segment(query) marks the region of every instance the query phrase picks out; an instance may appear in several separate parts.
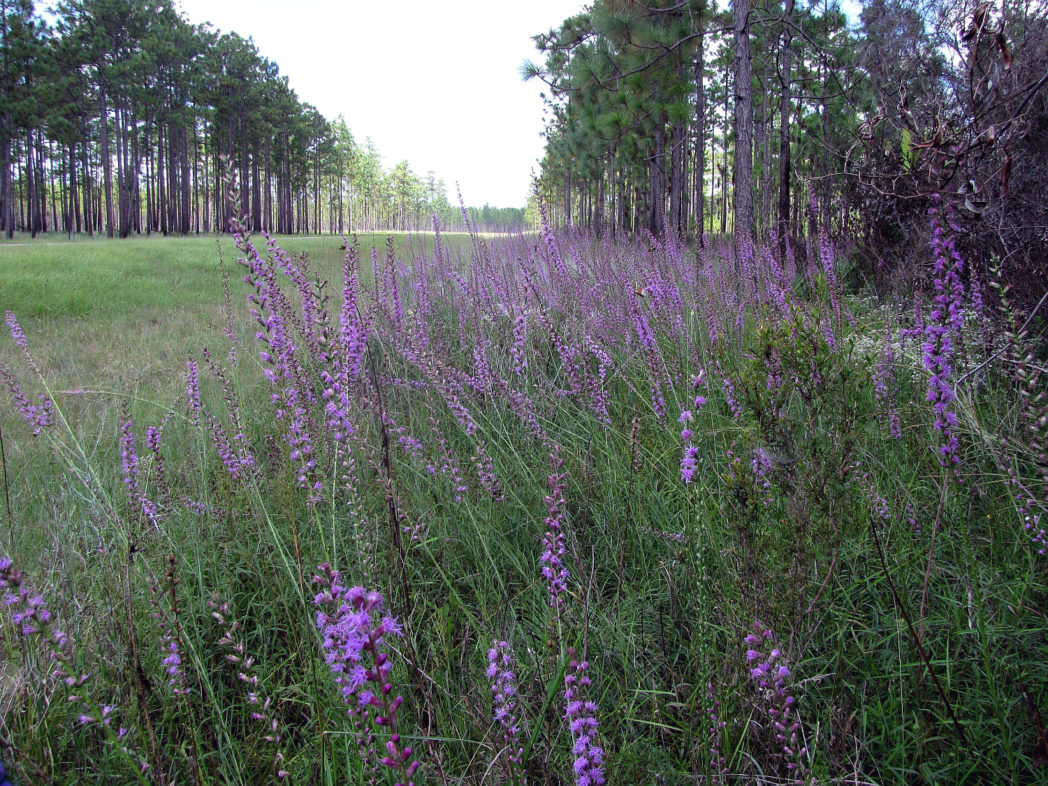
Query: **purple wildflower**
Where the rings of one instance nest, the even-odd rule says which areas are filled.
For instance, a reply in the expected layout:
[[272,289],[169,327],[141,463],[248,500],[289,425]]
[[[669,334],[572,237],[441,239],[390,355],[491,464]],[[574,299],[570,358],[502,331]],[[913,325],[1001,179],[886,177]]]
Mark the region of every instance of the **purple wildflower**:
[[147,523],[158,529],[158,510],[156,505],[146,497],[138,482],[138,460],[132,422],[125,409],[121,417],[120,423],[121,439],[121,464],[123,472],[123,481],[126,487],[130,506],[136,514],[141,514],[143,523]]
[[185,365],[186,369],[186,376],[187,384],[186,388],[189,411],[190,422],[194,425],[198,425],[200,415],[202,411],[202,404],[197,365],[194,361],[186,361]]
[[[161,662],[168,677],[168,686],[174,696],[188,696],[190,691],[186,684],[183,662],[183,647],[180,630],[178,601],[176,590],[179,580],[175,575],[176,559],[173,553],[167,556],[169,565],[165,573],[165,585],[163,589],[154,584],[151,588],[152,597],[150,601],[154,608],[151,616],[158,621],[161,629],[161,649],[165,654]],[[164,608],[161,602],[161,596],[166,594],[169,598],[170,609]]]
[[552,473],[547,477],[551,493],[544,498],[548,513],[544,519],[545,531],[543,539],[543,552],[540,558],[541,571],[546,580],[550,598],[550,607],[557,611],[563,602],[562,594],[566,591],[569,572],[564,564],[565,548],[565,534],[563,529],[565,500],[566,474],[558,472],[563,463],[559,455],[559,450],[556,446],[551,454]]
[[793,783],[799,786],[816,782],[810,776],[808,751],[801,738],[801,725],[796,709],[797,701],[788,687],[787,680],[790,676],[790,670],[780,650],[774,647],[765,655],[764,648],[773,638],[772,632],[755,623],[754,632],[746,636],[744,641],[748,648],[745,655],[747,662],[750,666],[750,676],[758,688],[760,698],[770,719],[776,744],[780,747]]
[[698,447],[688,443],[685,447],[680,466],[682,481],[686,484],[691,483],[698,466]]
[[53,418],[53,404],[44,394],[38,395],[39,404],[33,404],[23,389],[14,373],[6,365],[0,364],[0,379],[8,389],[17,408],[26,422],[32,425],[33,436],[37,436],[46,428],[51,425]]
[[875,397],[877,401],[882,407],[887,417],[889,432],[893,438],[897,439],[901,438],[902,434],[898,411],[895,405],[891,389],[893,383],[895,358],[894,349],[891,338],[891,330],[889,326],[887,340],[885,346],[878,359],[873,372],[873,381]]
[[384,636],[402,636],[401,626],[394,617],[382,613],[383,599],[379,593],[359,587],[345,588],[340,585],[341,575],[326,563],[320,565],[314,581],[322,588],[313,601],[318,609],[316,623],[323,636],[324,659],[334,675],[357,731],[357,738],[366,762],[375,757],[373,732],[364,730],[363,724],[370,722],[371,727],[389,729],[390,735],[385,747],[387,755],[379,759],[382,765],[401,774],[407,786],[412,786],[412,779],[420,764],[419,760],[412,761],[413,748],[402,744],[397,729],[397,712],[403,701],[401,695],[391,699],[393,688],[390,679],[393,665],[385,649]]
[[525,777],[523,767],[523,748],[521,744],[521,730],[517,707],[517,685],[512,654],[509,645],[506,641],[495,641],[492,648],[488,651],[488,666],[486,674],[491,683],[491,689],[494,701],[494,720],[500,725],[510,767],[518,783],[525,783]]
[[24,350],[28,350],[28,342],[24,333],[14,313],[9,310],[5,312],[5,321],[11,333],[12,337],[17,345]]
[[576,786],[599,786],[605,782],[603,770],[603,749],[597,745],[596,731],[599,724],[596,718],[598,707],[594,702],[586,698],[591,681],[588,676],[589,662],[576,660],[574,648],[568,648],[569,661],[564,680],[565,719],[572,737],[573,768]]
[[946,232],[938,220],[937,207],[929,210],[933,232],[931,245],[935,259],[935,297],[922,342],[922,360],[924,368],[930,375],[925,399],[932,404],[936,417],[934,427],[941,435],[938,451],[940,464],[944,467],[952,467],[956,475],[960,462],[957,415],[952,405],[955,396],[949,381],[952,374],[952,363],[955,344],[959,338],[962,319],[963,284],[961,280],[963,261],[956,249],[953,235]]
[[515,317],[513,327],[513,343],[510,348],[510,353],[513,359],[514,371],[519,377],[524,375],[528,365],[525,348],[527,340],[527,333],[528,311],[524,310]]
[[[91,675],[75,671],[73,660],[74,642],[57,625],[42,596],[31,591],[25,582],[23,573],[15,567],[11,558],[0,558],[0,604],[6,611],[19,634],[25,642],[36,641],[41,642],[47,654],[38,661],[48,665],[49,673],[43,675],[43,682],[60,683],[72,692],[67,697],[68,702],[79,705],[77,719],[81,725],[97,724],[110,728],[116,705],[93,705],[76,692],[88,682]],[[141,766],[149,767],[139,755],[122,746],[123,753],[138,759]],[[129,732],[122,728],[116,735],[116,741],[121,744]]]

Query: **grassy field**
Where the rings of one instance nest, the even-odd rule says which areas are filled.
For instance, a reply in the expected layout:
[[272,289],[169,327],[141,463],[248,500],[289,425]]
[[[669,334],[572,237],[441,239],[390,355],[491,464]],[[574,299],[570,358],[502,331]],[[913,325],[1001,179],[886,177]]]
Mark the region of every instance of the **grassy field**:
[[1009,337],[971,293],[953,290],[957,308],[929,303],[920,318],[839,288],[845,262],[811,249],[806,263],[758,250],[734,267],[727,249],[686,250],[567,237],[462,237],[364,237],[347,252],[337,238],[277,238],[285,253],[204,238],[0,244],[0,298],[12,338],[0,342],[5,499],[0,538],[0,760],[24,783],[623,783],[956,783],[1044,781],[1048,744],[1038,714],[1048,699],[1045,566],[1042,384],[1023,337]]

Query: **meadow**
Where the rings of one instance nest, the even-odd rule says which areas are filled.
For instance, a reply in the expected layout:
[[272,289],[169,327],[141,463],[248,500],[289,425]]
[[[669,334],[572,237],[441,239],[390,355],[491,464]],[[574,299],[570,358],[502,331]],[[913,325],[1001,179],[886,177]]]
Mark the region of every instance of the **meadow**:
[[173,238],[0,246],[0,295],[9,333],[0,344],[4,508],[0,534],[0,759],[17,783],[414,783],[423,784],[958,783],[1047,781],[1046,535],[1040,524],[1048,486],[1042,373],[1025,326],[1010,320],[1006,295],[967,275],[946,231],[927,252],[937,289],[906,304],[884,303],[846,282],[849,253],[818,237],[781,258],[771,250],[606,239],[546,230],[536,235],[325,238]]

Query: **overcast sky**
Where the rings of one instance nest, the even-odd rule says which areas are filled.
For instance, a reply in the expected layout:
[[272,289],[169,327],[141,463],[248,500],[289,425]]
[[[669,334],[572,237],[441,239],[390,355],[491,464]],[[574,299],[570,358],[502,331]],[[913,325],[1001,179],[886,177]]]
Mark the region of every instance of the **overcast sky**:
[[525,206],[531,174],[543,152],[541,82],[522,83],[518,72],[523,59],[540,60],[530,37],[554,27],[586,6],[581,0],[444,0],[175,0],[191,23],[211,22],[218,29],[253,37],[261,54],[278,64],[301,100],[311,103],[329,120],[342,113],[358,142],[372,136],[387,169],[406,158],[419,176],[433,169],[446,183],[450,200],[455,201],[455,182],[460,184],[466,205]]

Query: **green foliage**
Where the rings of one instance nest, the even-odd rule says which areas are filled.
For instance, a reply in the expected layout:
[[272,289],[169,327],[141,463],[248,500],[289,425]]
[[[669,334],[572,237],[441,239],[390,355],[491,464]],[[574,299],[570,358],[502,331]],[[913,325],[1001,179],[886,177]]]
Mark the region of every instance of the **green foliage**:
[[[682,784],[716,776],[715,749],[737,780],[790,779],[752,677],[743,638],[758,621],[784,654],[813,774],[821,783],[855,777],[877,783],[1035,781],[1037,728],[1028,718],[1048,688],[1042,612],[1047,596],[1043,557],[1025,534],[991,434],[1018,435],[1010,387],[993,364],[983,382],[962,388],[963,485],[942,471],[937,460],[917,348],[897,345],[889,400],[875,390],[873,369],[884,358],[884,310],[841,299],[825,276],[813,276],[809,297],[755,298],[749,281],[723,278],[731,296],[752,298],[743,312],[705,310],[724,292],[684,283],[693,265],[647,246],[572,245],[583,299],[547,293],[526,338],[528,368],[514,370],[514,302],[490,299],[468,279],[429,278],[434,307],[423,320],[395,324],[386,277],[364,265],[358,304],[373,328],[353,406],[357,432],[341,444],[317,440],[314,492],[300,486],[286,419],[273,417],[272,386],[262,378],[253,345],[257,320],[237,317],[225,340],[222,280],[211,241],[156,239],[149,244],[95,242],[26,246],[7,287],[25,308],[47,254],[53,276],[88,287],[90,306],[42,308],[23,321],[40,377],[12,341],[0,342],[0,363],[15,370],[30,395],[47,392],[60,410],[54,428],[36,440],[6,397],[0,405],[12,514],[0,523],[0,556],[11,554],[74,642],[74,667],[93,676],[80,692],[92,702],[117,705],[114,727],[130,727],[125,753],[102,724],[81,725],[70,687],[46,682],[47,648],[0,619],[0,705],[5,720],[3,762],[30,783],[41,769],[55,783],[132,781],[140,756],[169,783],[268,782],[283,765],[292,782],[359,782],[365,779],[351,723],[321,655],[310,577],[321,561],[343,569],[347,582],[379,589],[404,627],[390,681],[404,698],[400,729],[424,762],[418,781],[477,783],[500,777],[502,740],[492,723],[485,655],[495,637],[513,643],[530,780],[568,780],[572,762],[560,703],[568,645],[588,654],[599,709],[599,735],[614,782]],[[570,385],[572,372],[595,380],[601,369],[596,354],[572,356],[563,343],[601,335],[582,318],[588,296],[612,315],[617,266],[585,266],[591,256],[636,271],[659,269],[683,299],[678,322],[651,293],[633,303],[656,333],[656,371],[636,344],[608,342],[608,425]],[[565,473],[564,515],[571,580],[559,617],[552,617],[538,562],[552,474]],[[194,420],[184,401],[186,353],[198,361],[204,409],[232,435],[236,418],[256,460],[254,474],[239,482],[224,467],[206,419]],[[150,526],[128,498],[117,437],[121,405],[135,423],[142,493],[159,505],[159,525]],[[457,418],[447,387],[476,374],[479,345],[493,376],[528,397],[542,437],[499,386],[461,391],[473,426]],[[520,247],[444,236],[455,273],[494,261],[516,270]],[[414,297],[435,246],[413,237],[395,244],[407,314],[423,307]],[[334,280],[346,252],[331,240],[280,238],[292,255],[308,251],[313,274]],[[170,627],[180,633],[189,698],[168,690],[163,637]],[[681,483],[680,409],[693,410],[688,426],[701,459],[692,483]],[[269,704],[281,738],[253,717],[249,690]],[[649,394],[652,378],[663,380],[668,414],[656,417]],[[322,394],[319,356],[303,356],[302,374]],[[500,484],[497,493],[483,484],[478,468],[481,446]],[[1015,480],[1035,486],[1036,458],[1024,456]],[[162,426],[160,460],[144,446],[148,425]],[[209,371],[195,348],[207,345],[229,384]],[[901,437],[885,428],[887,400],[899,409]],[[426,443],[424,459],[407,447],[406,434]],[[157,263],[149,287],[137,266]],[[102,356],[84,337],[110,344]],[[550,467],[551,441],[563,465]]]

